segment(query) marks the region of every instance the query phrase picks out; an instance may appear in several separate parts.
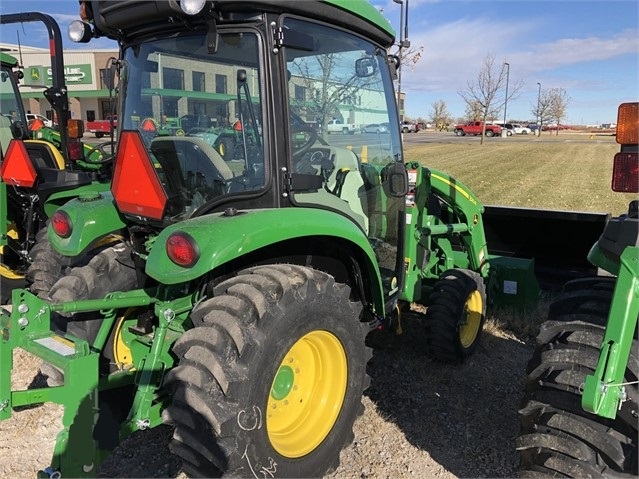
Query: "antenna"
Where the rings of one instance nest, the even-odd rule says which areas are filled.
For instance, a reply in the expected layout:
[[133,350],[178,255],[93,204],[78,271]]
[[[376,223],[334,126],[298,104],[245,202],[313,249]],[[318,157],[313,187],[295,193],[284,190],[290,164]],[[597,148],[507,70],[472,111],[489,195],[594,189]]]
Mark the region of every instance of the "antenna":
[[24,65],[22,55],[20,39],[19,30],[16,30],[18,46],[18,50],[20,58],[20,68],[23,69],[24,69]]

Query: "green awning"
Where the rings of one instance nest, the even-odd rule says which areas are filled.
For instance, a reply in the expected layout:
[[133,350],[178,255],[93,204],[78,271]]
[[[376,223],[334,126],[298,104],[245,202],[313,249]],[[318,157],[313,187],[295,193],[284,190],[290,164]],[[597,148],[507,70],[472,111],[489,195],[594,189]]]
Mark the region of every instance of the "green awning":
[[[109,90],[103,89],[105,90],[90,90],[72,91],[68,91],[67,94],[68,98],[109,98]],[[29,90],[21,89],[20,91],[23,99],[31,99],[33,98],[44,99],[44,96],[42,90],[35,90],[31,91]],[[112,98],[116,98],[115,93]]]

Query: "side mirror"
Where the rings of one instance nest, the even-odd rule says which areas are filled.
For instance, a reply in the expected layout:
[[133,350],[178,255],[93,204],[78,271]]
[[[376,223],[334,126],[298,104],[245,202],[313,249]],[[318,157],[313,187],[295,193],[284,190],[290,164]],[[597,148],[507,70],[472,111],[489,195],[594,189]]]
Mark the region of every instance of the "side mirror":
[[369,77],[375,74],[377,70],[377,64],[374,57],[364,57],[356,60],[355,66],[356,76],[362,78]]
[[109,91],[113,90],[115,86],[115,78],[117,70],[117,60],[113,58],[109,58],[105,72],[103,80],[106,87]]
[[388,55],[387,60],[389,67],[393,80],[397,80],[398,78],[398,73],[400,66],[401,62],[399,56],[395,55]]
[[404,164],[399,162],[394,162],[383,168],[381,176],[382,182],[385,186],[386,193],[390,196],[397,197],[402,197],[407,195],[409,190],[408,183],[408,173]]

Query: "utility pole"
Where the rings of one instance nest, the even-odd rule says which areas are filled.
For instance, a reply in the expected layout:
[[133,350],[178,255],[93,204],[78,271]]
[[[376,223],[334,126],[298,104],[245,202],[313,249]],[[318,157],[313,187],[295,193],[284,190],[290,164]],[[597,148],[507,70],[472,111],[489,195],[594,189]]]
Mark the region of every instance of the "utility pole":
[[[509,78],[509,74],[510,66],[508,62],[503,63],[507,68],[506,88],[505,91],[504,113],[504,119],[503,123],[505,124],[507,121],[507,108],[508,94]],[[504,126],[504,128],[502,132],[506,131]],[[504,136],[506,135],[501,135]]]
[[[410,47],[410,42],[408,39],[408,12],[409,0],[394,0],[393,2],[400,5],[400,16],[399,39],[399,55],[400,65],[398,75],[398,88],[397,97],[398,107],[401,106],[400,111],[400,124],[403,120],[405,114],[401,113],[405,110],[405,101],[402,101],[402,91],[401,87],[402,83],[403,55],[404,48]],[[404,1],[406,4],[406,10],[404,14]]]
[[537,136],[540,136],[541,130],[541,120],[540,103],[541,87],[541,83],[537,82],[538,87],[539,85],[538,93],[537,114],[537,123],[538,127],[536,132]]

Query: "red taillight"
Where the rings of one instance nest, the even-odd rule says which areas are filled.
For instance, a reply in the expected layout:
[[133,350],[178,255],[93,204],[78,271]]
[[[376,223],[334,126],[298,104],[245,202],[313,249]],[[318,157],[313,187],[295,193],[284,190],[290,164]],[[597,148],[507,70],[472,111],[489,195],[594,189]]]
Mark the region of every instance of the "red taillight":
[[83,158],[83,146],[81,142],[77,140],[70,139],[68,143],[68,152],[69,160],[73,161],[77,161]]
[[35,183],[37,176],[35,169],[31,161],[24,143],[16,139],[10,141],[5,157],[0,168],[0,176],[3,182],[9,185],[31,188]]
[[158,220],[162,218],[167,199],[166,195],[142,141],[138,131],[122,131],[116,158],[114,174],[111,189],[118,208],[122,212]]
[[56,211],[52,216],[50,222],[54,232],[61,238],[68,238],[71,234],[73,229],[71,220],[67,213],[60,211]]
[[199,258],[199,249],[194,239],[186,233],[182,232],[178,232],[170,235],[166,243],[166,248],[167,254],[171,260],[176,264],[183,267],[190,267],[194,265]]
[[613,164],[612,183],[611,189],[616,192],[635,193],[639,193],[639,153],[617,153],[614,158]]

